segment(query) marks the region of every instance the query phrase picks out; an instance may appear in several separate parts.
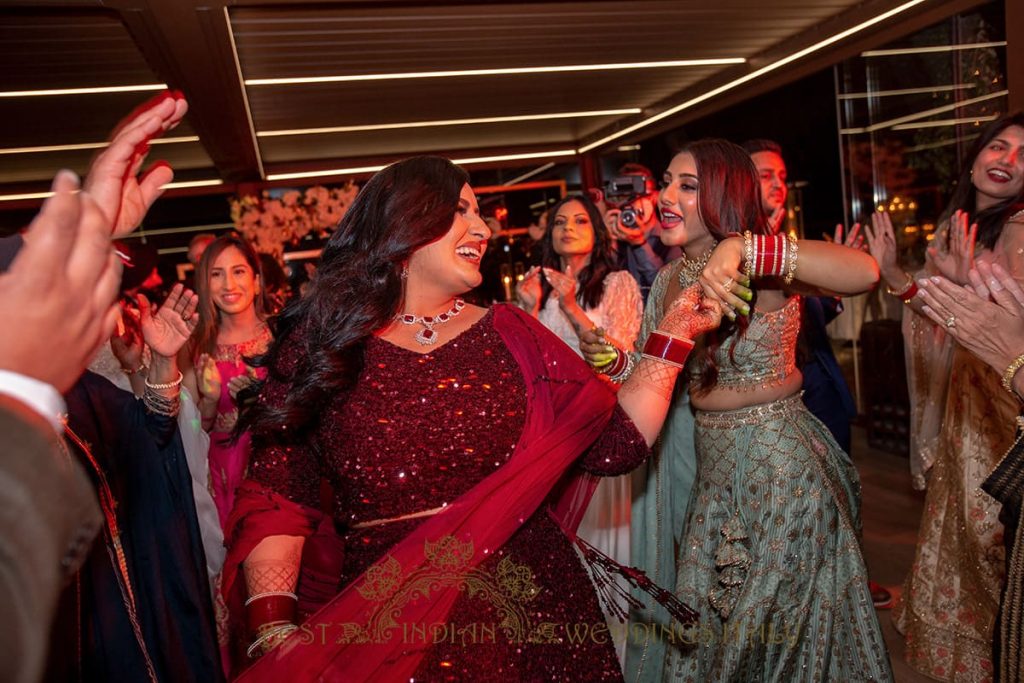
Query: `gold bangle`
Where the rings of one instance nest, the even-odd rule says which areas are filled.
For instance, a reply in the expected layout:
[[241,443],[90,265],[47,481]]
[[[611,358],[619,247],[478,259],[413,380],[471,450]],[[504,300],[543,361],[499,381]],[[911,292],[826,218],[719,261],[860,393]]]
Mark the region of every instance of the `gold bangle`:
[[1016,395],[1012,385],[1014,378],[1019,370],[1024,366],[1024,354],[1022,354],[1013,360],[1004,373],[1002,379],[1002,385],[1005,390],[1010,393]]
[[748,230],[743,233],[745,258],[744,271],[745,275],[750,279],[753,279],[754,263],[754,245],[751,231]]
[[887,293],[898,298],[902,298],[904,296],[914,283],[914,277],[907,273],[907,280],[903,287],[898,290],[894,290],[892,287],[886,286]]
[[798,248],[799,248],[797,239],[791,234],[786,233],[789,243],[789,256],[787,272],[783,280],[784,284],[788,285],[791,284],[795,276],[797,264]]

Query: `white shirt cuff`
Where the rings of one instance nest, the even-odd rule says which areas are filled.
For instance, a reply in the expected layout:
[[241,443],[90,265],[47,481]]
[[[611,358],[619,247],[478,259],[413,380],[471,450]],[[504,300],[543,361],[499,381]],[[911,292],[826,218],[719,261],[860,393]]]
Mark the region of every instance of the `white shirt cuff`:
[[62,418],[66,410],[65,400],[53,386],[22,374],[7,370],[0,370],[0,395],[9,396],[23,403],[37,412],[47,420],[58,434],[63,434]]

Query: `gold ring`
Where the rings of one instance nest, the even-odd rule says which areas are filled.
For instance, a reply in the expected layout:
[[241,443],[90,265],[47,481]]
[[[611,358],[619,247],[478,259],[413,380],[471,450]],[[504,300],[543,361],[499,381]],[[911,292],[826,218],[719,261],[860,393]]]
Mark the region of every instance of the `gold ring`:
[[182,312],[181,314],[181,318],[186,322],[190,320],[192,316],[193,315],[186,313],[188,312]]
[[730,277],[723,283],[722,287],[728,294],[731,290],[735,282],[734,278]]
[[956,320],[955,315],[950,315],[944,322],[946,328],[951,328],[955,326]]

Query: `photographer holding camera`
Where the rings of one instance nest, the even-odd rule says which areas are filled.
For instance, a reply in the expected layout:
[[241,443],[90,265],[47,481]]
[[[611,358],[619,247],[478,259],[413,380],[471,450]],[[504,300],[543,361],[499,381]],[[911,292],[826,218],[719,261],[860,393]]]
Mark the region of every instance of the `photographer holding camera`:
[[658,190],[657,185],[650,170],[639,164],[629,163],[621,167],[617,177],[606,183],[602,193],[604,204],[608,207],[603,215],[614,241],[616,258],[620,268],[626,270],[638,281],[644,301],[660,268],[666,263],[681,255],[678,247],[666,247],[660,240],[660,223],[655,209]]

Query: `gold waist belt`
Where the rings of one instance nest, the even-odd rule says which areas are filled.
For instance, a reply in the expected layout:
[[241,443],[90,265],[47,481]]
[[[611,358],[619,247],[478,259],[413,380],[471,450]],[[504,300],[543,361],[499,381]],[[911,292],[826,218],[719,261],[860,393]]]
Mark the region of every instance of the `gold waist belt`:
[[802,399],[803,391],[799,391],[791,396],[771,402],[733,410],[719,411],[705,411],[697,410],[695,418],[695,422],[698,426],[712,428],[728,428],[740,425],[752,425],[799,410],[804,410]]
[[369,528],[391,523],[432,516],[445,509],[447,504],[438,507],[390,518],[385,518],[352,524],[350,528],[357,529]]

